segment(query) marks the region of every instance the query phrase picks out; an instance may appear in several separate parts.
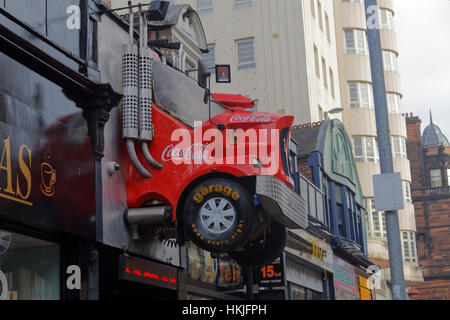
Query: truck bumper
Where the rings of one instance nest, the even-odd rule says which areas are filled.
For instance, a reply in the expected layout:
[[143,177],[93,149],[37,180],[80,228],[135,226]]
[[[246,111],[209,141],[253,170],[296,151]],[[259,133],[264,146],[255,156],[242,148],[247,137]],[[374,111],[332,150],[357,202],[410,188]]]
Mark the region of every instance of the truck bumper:
[[261,204],[265,212],[274,220],[290,229],[305,229],[308,225],[308,209],[306,200],[290,188],[280,180],[271,176],[256,176],[256,193]]

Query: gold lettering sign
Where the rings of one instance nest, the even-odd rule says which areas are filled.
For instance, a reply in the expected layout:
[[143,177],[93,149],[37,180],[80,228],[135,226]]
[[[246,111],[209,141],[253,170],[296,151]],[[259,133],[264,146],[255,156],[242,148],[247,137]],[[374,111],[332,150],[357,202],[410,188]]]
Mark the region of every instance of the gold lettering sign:
[[[31,149],[25,145],[21,145],[16,158],[12,159],[10,136],[2,141],[3,147],[1,144],[0,171],[0,197],[6,199],[21,203],[30,206],[34,205],[28,200],[30,198],[32,182],[31,171]],[[13,179],[14,171],[13,173],[12,161],[17,159],[19,172],[17,172],[14,181]],[[13,184],[15,181],[15,190]],[[22,180],[22,186],[20,183]]]

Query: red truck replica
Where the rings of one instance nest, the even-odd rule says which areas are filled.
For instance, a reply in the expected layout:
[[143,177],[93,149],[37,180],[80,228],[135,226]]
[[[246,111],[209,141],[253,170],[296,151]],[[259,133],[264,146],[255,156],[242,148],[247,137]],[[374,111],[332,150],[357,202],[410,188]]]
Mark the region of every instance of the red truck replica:
[[[128,210],[123,217],[128,226],[143,228],[156,225],[176,231],[177,242],[181,244],[188,239],[201,248],[216,254],[228,254],[243,266],[258,266],[270,263],[278,257],[284,248],[286,240],[286,228],[297,229],[307,227],[307,205],[304,199],[294,191],[294,183],[290,175],[289,152],[290,131],[294,118],[290,116],[250,111],[255,105],[250,98],[229,94],[210,94],[206,81],[209,75],[203,62],[199,61],[197,81],[184,72],[182,62],[178,65],[164,63],[165,57],[148,47],[146,21],[145,15],[141,14],[141,38],[139,50],[130,37],[130,44],[124,46],[123,65],[123,136],[128,154],[126,177]],[[157,14],[164,10],[164,2],[154,1],[151,6]],[[130,35],[133,29],[133,19],[130,19]]]

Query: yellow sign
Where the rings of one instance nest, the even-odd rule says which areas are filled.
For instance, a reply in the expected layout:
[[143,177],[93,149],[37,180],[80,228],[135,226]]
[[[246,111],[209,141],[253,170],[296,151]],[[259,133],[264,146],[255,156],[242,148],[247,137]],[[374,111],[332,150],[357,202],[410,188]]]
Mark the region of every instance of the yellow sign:
[[55,190],[54,185],[56,182],[57,176],[56,171],[53,167],[52,165],[47,162],[43,162],[42,164],[41,162],[41,182],[42,180],[40,187],[43,194],[48,197],[52,197],[55,193]]
[[[19,170],[21,172],[16,172],[15,177],[14,174],[12,164],[12,160],[10,137],[9,137],[3,141],[3,145],[0,160],[0,197],[30,206],[34,205],[28,200],[31,193],[32,180],[31,173],[31,149],[24,144],[20,146],[17,158]],[[15,183],[15,189],[14,186],[14,181]]]
[[367,279],[360,276],[359,275],[359,280],[360,290],[361,300],[372,300],[370,286],[369,288],[369,283]]

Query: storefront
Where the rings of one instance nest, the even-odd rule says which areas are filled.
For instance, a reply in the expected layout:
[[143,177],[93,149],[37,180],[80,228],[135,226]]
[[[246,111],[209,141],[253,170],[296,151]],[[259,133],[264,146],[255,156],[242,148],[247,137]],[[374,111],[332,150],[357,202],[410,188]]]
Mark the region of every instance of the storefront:
[[286,257],[286,270],[288,297],[291,300],[328,300],[332,299],[332,295],[330,291],[333,274],[333,251],[329,243],[326,238],[313,234],[307,230],[289,230],[287,244],[285,249]]
[[[82,23],[79,29],[73,30],[64,27],[66,8],[75,1],[60,1],[49,6],[46,0],[29,1],[17,0],[0,2],[0,73],[2,77],[0,84],[0,297],[7,300],[70,299],[95,299],[98,295],[95,266],[98,262],[98,249],[95,243],[101,218],[101,208],[99,198],[101,185],[98,181],[101,169],[100,160],[103,152],[102,137],[102,125],[107,119],[107,113],[120,101],[120,95],[111,90],[110,86],[96,83],[99,74],[96,70],[96,49],[91,37],[95,29],[95,19],[88,23],[89,11],[88,2],[80,1]],[[66,285],[67,277],[74,275],[74,288]]]
[[[342,122],[338,120],[330,120],[321,122],[293,127],[292,138],[298,143],[297,154],[291,151],[292,164],[299,170],[293,176],[298,193],[307,199],[309,214],[309,225],[306,231],[296,230],[290,234],[291,238],[287,248],[288,252],[303,247],[301,258],[316,266],[320,266],[326,273],[322,272],[323,290],[328,292],[320,297],[327,299],[346,300],[360,300],[362,290],[364,298],[368,298],[366,289],[367,285],[363,280],[359,284],[359,279],[367,279],[366,269],[373,264],[367,258],[366,224],[365,217],[366,200],[363,196],[355,161],[352,151],[352,142]],[[319,288],[319,276],[300,270],[297,279],[299,283],[302,275],[311,282],[315,279],[315,289]],[[300,290],[299,296],[307,295],[309,290],[315,290],[310,283],[310,289]],[[304,252],[308,252],[308,247],[310,251],[305,257]]]
[[227,256],[219,258],[213,258],[209,252],[203,250],[188,242],[185,247],[187,259],[187,269],[179,271],[180,275],[179,292],[179,299],[184,300],[221,300],[242,299],[244,296],[244,270],[233,260]]

